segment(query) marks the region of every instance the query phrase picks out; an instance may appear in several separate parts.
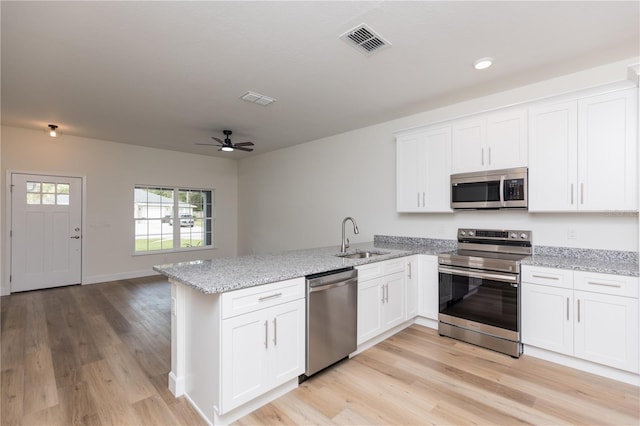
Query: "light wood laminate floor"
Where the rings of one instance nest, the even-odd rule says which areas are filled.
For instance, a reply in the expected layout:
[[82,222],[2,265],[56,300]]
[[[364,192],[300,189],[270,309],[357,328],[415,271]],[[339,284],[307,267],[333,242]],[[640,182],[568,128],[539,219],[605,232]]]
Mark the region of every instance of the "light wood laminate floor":
[[[15,294],[1,298],[1,425],[199,425],[205,423],[183,397],[175,399],[167,389],[167,375],[170,369],[170,288],[166,280],[155,277],[85,286],[77,286]],[[440,336],[435,331],[419,326],[412,326],[375,347],[312,378],[293,391],[238,421],[238,425],[311,424],[341,424],[354,425],[387,424],[417,425],[430,424],[525,424],[636,425],[640,423],[640,390],[635,387],[525,356],[517,360],[510,357]]]

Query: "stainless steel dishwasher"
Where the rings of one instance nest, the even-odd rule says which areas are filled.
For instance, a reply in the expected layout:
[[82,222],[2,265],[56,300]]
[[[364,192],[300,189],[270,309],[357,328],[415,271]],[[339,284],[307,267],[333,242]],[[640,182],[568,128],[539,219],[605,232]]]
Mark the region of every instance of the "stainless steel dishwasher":
[[357,346],[357,270],[350,268],[306,276],[307,302],[306,370],[302,380],[343,359],[356,350]]

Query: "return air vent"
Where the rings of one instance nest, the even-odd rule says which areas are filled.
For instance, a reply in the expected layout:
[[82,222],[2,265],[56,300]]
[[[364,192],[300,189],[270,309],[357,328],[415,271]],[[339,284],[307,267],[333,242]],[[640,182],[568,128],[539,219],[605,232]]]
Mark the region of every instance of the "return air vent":
[[362,24],[346,32],[339,37],[365,55],[370,55],[385,48],[390,46],[391,44],[374,31],[373,29],[365,24]]

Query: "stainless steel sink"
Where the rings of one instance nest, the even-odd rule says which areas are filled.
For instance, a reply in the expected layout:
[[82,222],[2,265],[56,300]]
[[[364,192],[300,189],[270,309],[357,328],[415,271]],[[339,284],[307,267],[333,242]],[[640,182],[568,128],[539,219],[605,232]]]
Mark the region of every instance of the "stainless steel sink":
[[353,253],[341,254],[335,255],[339,257],[353,259],[368,258],[382,255],[387,253],[382,252],[370,251],[360,251]]

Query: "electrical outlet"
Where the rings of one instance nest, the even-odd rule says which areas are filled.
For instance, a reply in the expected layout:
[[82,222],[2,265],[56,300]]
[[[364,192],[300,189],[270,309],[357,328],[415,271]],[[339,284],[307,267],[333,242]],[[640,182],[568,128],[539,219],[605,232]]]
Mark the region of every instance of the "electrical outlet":
[[176,300],[173,296],[171,299],[171,314],[174,316],[176,316]]
[[573,240],[577,239],[577,233],[575,229],[572,228],[568,230],[567,237],[569,240]]

